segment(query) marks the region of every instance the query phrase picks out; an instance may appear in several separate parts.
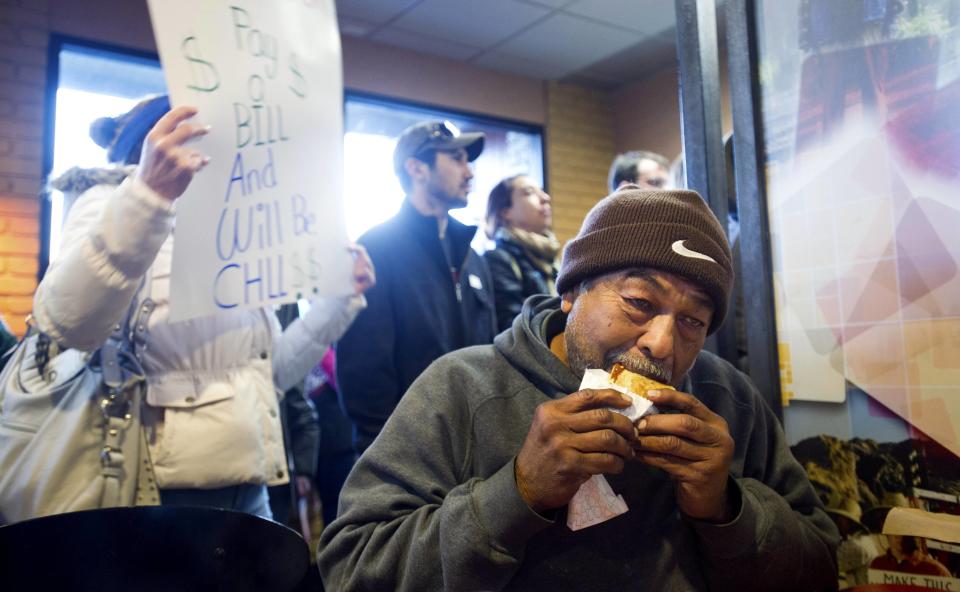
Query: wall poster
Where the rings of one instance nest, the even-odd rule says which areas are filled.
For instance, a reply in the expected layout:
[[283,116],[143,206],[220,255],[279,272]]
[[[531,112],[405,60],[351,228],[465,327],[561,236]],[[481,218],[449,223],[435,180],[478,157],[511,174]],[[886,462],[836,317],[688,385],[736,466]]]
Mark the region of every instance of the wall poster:
[[800,442],[794,449],[845,536],[839,559],[846,585],[885,583],[960,590],[960,545],[912,537],[879,537],[882,516],[893,507],[909,506],[953,514],[960,513],[960,255],[960,0],[760,0],[757,4],[758,69],[766,159],[767,199],[783,398],[843,403],[852,392],[863,393],[909,424],[911,438],[900,443],[824,436]]

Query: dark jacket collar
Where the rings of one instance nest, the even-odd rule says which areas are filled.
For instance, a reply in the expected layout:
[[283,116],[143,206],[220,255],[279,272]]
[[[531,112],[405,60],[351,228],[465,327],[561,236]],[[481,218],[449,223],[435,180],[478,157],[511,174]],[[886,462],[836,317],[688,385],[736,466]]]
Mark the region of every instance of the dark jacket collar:
[[497,232],[494,238],[496,247],[504,249],[516,258],[526,258],[526,254],[521,244],[511,235],[501,230]]
[[[410,229],[418,238],[430,247],[439,247],[439,232],[437,219],[431,216],[424,216],[413,206],[408,197],[402,204],[398,217],[406,227]],[[464,225],[448,214],[447,232],[450,237],[453,248],[453,256],[459,270],[465,260],[471,248],[471,243],[477,231],[477,226]]]

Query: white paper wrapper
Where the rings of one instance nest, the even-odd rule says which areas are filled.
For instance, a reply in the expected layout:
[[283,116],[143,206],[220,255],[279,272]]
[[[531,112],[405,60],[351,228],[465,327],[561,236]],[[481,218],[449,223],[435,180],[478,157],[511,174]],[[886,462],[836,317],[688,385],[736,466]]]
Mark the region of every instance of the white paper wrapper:
[[[628,507],[622,497],[614,492],[603,475],[594,475],[581,486],[568,505],[567,526],[574,531],[604,522],[628,511]],[[609,374],[601,369],[587,369],[579,389],[612,389],[631,397],[632,405],[624,409],[610,408],[611,410],[624,415],[634,422],[646,415],[654,414],[658,412],[651,401],[628,391],[624,388],[611,382]]]
[[593,475],[589,480],[583,483],[568,505],[567,524],[570,529],[575,531],[604,522],[628,511],[628,507],[622,497],[614,493],[611,487],[603,475]]
[[630,392],[622,386],[612,383],[609,374],[601,369],[587,369],[579,389],[611,389],[623,393],[632,399],[632,406],[622,409],[610,407],[611,410],[624,415],[634,422],[645,415],[659,413],[650,400]]

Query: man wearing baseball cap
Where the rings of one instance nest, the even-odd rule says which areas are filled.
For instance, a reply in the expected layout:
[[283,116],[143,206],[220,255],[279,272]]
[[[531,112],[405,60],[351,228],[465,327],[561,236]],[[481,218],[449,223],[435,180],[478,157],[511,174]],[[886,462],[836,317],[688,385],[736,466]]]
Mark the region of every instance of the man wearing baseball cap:
[[394,153],[394,169],[407,196],[398,215],[364,234],[358,242],[365,246],[378,272],[378,286],[366,293],[368,305],[337,345],[337,376],[346,413],[354,425],[354,446],[361,454],[373,441],[411,383],[434,360],[447,353],[466,346],[491,343],[495,330],[492,284],[485,262],[469,246],[478,228],[465,225],[449,216],[449,210],[466,206],[473,176],[470,165],[484,149],[483,133],[462,133],[449,121],[431,121],[413,125],[400,135]]
[[[342,492],[339,516],[322,535],[318,561],[328,589],[455,590],[830,590],[838,586],[834,556],[839,537],[802,468],[791,455],[779,423],[747,377],[701,347],[724,320],[733,279],[730,252],[723,229],[699,195],[689,191],[646,191],[632,185],[601,200],[588,214],[577,237],[566,246],[558,278],[559,297],[531,296],[509,330],[497,336],[494,345],[460,350],[438,360],[411,387],[377,441],[359,461]],[[630,403],[615,390],[578,390],[586,368],[611,369],[615,363],[677,389],[647,391],[661,412],[634,423],[611,408],[626,408]],[[568,504],[582,483],[601,473],[629,510],[596,525],[574,531],[567,527]]]

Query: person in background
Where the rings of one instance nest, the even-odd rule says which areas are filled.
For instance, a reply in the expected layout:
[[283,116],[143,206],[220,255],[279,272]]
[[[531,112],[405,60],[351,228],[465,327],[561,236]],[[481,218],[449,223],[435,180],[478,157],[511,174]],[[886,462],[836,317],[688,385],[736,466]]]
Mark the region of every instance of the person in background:
[[140,349],[148,386],[142,419],[162,505],[216,506],[270,517],[266,486],[286,482],[289,478],[278,409],[278,396],[300,382],[332,343],[339,338],[365,304],[363,295],[375,282],[374,270],[362,247],[353,247],[353,295],[315,299],[310,313],[282,331],[272,309],[250,310],[230,309],[211,316],[176,323],[168,320],[175,203],[209,159],[190,145],[190,141],[206,134],[209,128],[191,121],[199,112],[185,105],[171,110],[167,96],[147,98],[121,117],[98,119],[91,127],[91,137],[108,151],[108,161],[125,166],[89,171],[73,169],[52,183],[55,188],[80,195],[67,215],[59,257],[50,265],[35,294],[33,315],[38,327],[60,347],[89,351],[99,348],[133,303],[152,311],[144,321],[146,346]]
[[324,525],[329,525],[336,517],[340,491],[356,459],[352,437],[352,424],[344,414],[339,403],[335,369],[336,361],[335,352],[331,349],[307,378],[307,391],[319,415],[320,427],[320,441],[315,480],[316,489],[320,499]]
[[[567,243],[556,284],[561,297],[535,296],[527,299],[520,317],[490,345],[462,349],[438,360],[412,385],[381,434],[358,462],[342,490],[338,518],[322,534],[317,561],[328,590],[518,590],[797,591],[836,590],[838,534],[803,469],[791,454],[778,420],[747,376],[702,347],[725,319],[733,280],[730,250],[722,226],[698,194],[687,191],[648,191],[624,188],[599,201],[587,216],[577,237]],[[586,369],[611,370],[615,363],[674,388],[646,391],[660,412],[634,422],[613,410],[627,408],[631,400],[613,389],[579,389]],[[600,524],[572,532],[566,525],[568,504],[583,483],[602,473],[629,510]]]
[[462,224],[448,214],[450,210],[467,206],[473,175],[470,165],[484,149],[483,133],[462,133],[448,121],[430,121],[411,126],[401,134],[394,151],[394,169],[407,196],[396,216],[368,231],[357,241],[366,247],[380,275],[378,284],[367,293],[368,305],[337,345],[337,377],[342,404],[354,427],[354,446],[360,454],[374,441],[408,387],[428,365],[444,354],[470,345],[491,343],[496,329],[491,277],[483,259],[470,246],[478,228]]
[[526,298],[535,294],[556,294],[555,283],[557,273],[556,260],[561,247],[552,231],[552,209],[550,196],[525,175],[516,175],[501,180],[490,193],[487,204],[486,217],[489,235],[496,241],[496,248],[484,254],[493,279],[498,331],[507,329],[519,313]]
[[670,187],[671,181],[670,169],[671,165],[670,161],[662,155],[647,151],[631,151],[617,155],[611,166],[608,178],[609,191],[613,192],[625,185],[635,185],[643,189],[665,189]]
[[[864,516],[864,523],[886,543],[886,550],[870,562],[869,569],[873,570],[949,578],[953,577],[949,569],[932,555],[928,547],[926,538],[917,536],[890,534],[882,535],[884,523],[890,511],[895,507],[906,508],[919,508],[921,504],[917,498],[908,497],[904,492],[883,490],[875,505],[867,509]],[[873,483],[874,488],[882,489]]]
[[[268,492],[272,517],[277,522],[300,529],[300,525],[291,520],[291,510],[297,507],[297,500],[311,495],[319,451],[320,431],[317,412],[311,401],[306,398],[301,386],[294,386],[286,392],[280,402],[280,415],[288,461],[287,465],[292,478],[288,483],[269,487]],[[305,537],[307,533],[301,532]]]
[[[286,391],[280,402],[280,415],[288,461],[287,465],[292,478],[288,484],[269,486],[268,491],[273,519],[281,524],[292,525],[291,510],[297,507],[297,501],[302,498],[311,496],[319,452],[321,432],[317,411],[312,402],[305,395],[304,381]],[[276,314],[282,328],[285,329],[299,317],[299,308],[297,303],[289,303],[281,306]],[[296,524],[296,530],[300,530],[305,537],[309,534],[300,524]],[[327,353],[333,350],[328,348]]]

